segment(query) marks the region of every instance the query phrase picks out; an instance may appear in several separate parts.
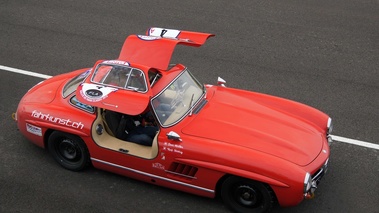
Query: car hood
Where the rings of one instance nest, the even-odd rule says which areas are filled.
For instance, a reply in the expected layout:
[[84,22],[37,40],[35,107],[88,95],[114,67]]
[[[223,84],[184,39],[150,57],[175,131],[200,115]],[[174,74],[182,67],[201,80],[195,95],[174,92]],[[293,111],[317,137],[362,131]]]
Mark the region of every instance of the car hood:
[[[299,165],[304,166],[313,161],[321,151],[323,142],[323,134],[315,125],[292,112],[285,111],[277,105],[262,100],[261,96],[255,99],[256,93],[247,92],[239,93],[234,90],[223,89],[222,91],[216,91],[213,97],[209,98],[208,102],[201,111],[197,114],[193,121],[182,130],[183,133],[188,135],[205,138],[257,150],[281,158]],[[293,104],[300,110],[306,110],[306,106]],[[273,96],[267,96],[268,99]]]

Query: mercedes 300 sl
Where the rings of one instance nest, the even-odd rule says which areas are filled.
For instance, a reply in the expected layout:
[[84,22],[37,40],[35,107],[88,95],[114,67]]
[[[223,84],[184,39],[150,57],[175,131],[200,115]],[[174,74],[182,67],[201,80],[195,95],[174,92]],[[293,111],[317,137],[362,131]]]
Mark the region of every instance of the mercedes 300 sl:
[[55,160],[64,168],[75,171],[81,170],[90,165],[100,169],[123,175],[154,184],[208,197],[220,196],[229,208],[237,212],[267,212],[276,204],[283,206],[293,206],[298,204],[305,198],[311,198],[321,179],[326,172],[330,153],[329,144],[331,140],[332,121],[329,116],[309,106],[289,100],[264,94],[226,87],[223,79],[219,78],[216,85],[202,84],[193,76],[188,68],[181,64],[170,64],[170,60],[176,44],[198,47],[204,44],[213,34],[158,28],[149,28],[145,35],[128,35],[117,59],[97,61],[93,67],[82,69],[53,77],[42,82],[30,89],[20,101],[17,111],[14,115],[18,128],[25,137],[37,145],[49,150]]

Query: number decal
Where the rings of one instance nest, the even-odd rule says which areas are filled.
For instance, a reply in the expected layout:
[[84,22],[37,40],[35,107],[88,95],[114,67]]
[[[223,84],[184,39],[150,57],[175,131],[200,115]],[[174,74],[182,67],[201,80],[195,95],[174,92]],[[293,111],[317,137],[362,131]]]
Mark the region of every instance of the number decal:
[[155,28],[150,28],[148,34],[150,36],[154,36],[168,38],[177,38],[181,31],[173,29]]

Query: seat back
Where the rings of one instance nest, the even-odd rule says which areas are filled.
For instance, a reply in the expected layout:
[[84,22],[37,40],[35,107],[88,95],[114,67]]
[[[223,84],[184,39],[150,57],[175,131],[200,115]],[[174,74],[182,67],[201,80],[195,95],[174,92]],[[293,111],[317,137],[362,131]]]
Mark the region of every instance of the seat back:
[[113,135],[114,136],[119,139],[126,140],[127,134],[128,134],[136,128],[136,126],[132,117],[131,116],[122,114],[114,111],[106,110],[105,113],[104,118],[109,129]]

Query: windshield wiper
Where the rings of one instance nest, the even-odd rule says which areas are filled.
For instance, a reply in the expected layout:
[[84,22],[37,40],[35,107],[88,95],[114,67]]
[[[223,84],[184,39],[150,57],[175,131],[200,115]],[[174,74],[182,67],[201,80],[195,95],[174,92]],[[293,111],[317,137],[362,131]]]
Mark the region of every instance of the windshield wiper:
[[192,94],[191,100],[189,105],[190,111],[189,116],[192,116],[193,108],[192,107],[192,103],[194,98],[194,94]]

